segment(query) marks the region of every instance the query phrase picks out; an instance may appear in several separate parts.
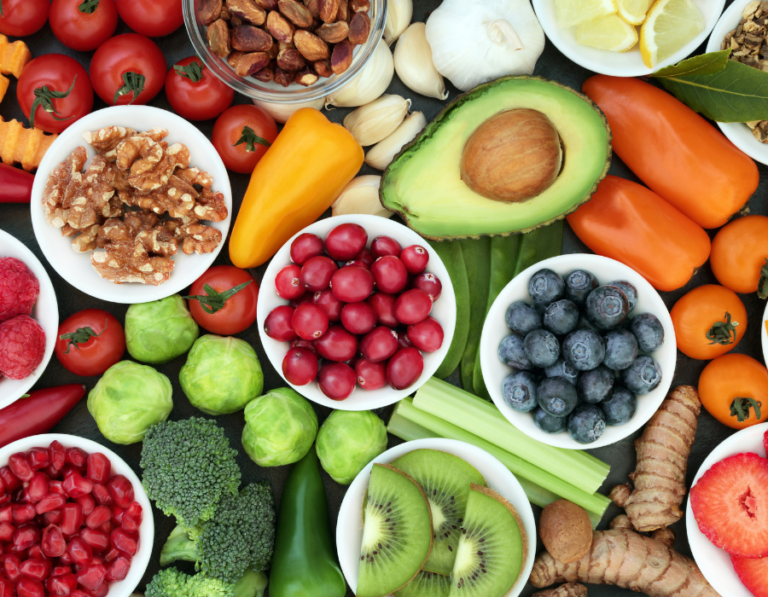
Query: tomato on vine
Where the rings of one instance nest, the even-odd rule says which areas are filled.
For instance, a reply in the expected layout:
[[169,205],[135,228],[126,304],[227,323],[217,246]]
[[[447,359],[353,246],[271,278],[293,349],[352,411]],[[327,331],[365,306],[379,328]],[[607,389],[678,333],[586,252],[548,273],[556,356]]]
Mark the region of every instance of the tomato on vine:
[[124,22],[135,32],[150,37],[159,37],[167,35],[179,28],[183,23],[182,0],[117,0],[117,9]]
[[242,332],[255,323],[259,286],[247,271],[228,265],[210,267],[191,287],[190,296],[183,297],[189,300],[190,314],[200,326],[213,333],[228,336]]
[[117,27],[118,17],[117,9],[114,0],[53,0],[50,9],[50,22],[53,33],[61,43],[70,48],[80,51],[93,51],[113,35]]
[[698,390],[702,404],[711,415],[726,426],[736,429],[742,429],[768,420],[768,369],[752,357],[741,354],[727,354],[712,361],[704,369],[699,379]]
[[187,120],[199,121],[215,118],[230,106],[234,98],[234,90],[219,79],[205,66],[201,62],[198,57],[193,56],[184,59],[173,66],[168,72],[165,83],[166,94],[171,105],[175,112]]
[[276,138],[278,133],[276,124],[273,118],[259,107],[249,104],[243,104],[230,107],[220,115],[214,126],[212,140],[215,147],[228,169],[239,173],[250,174]]
[[125,334],[120,322],[108,312],[98,309],[86,309],[67,318],[59,327],[55,350],[58,359],[65,368],[76,375],[87,377],[101,375],[110,367],[121,360],[126,348]]
[[23,37],[33,34],[42,28],[48,20],[49,10],[49,0],[0,0],[0,33],[14,37]]

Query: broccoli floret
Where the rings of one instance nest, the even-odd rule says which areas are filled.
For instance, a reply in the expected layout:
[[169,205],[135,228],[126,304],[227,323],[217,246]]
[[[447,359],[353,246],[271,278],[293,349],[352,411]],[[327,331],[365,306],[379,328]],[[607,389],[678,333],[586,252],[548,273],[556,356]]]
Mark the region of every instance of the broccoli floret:
[[213,421],[200,418],[191,418],[183,421],[167,421],[150,427],[145,436],[140,464],[144,470],[143,483],[148,495],[165,514],[175,516],[179,525],[189,529],[212,517],[223,495],[237,495],[241,474],[235,459],[237,452],[232,449],[222,429]]
[[234,593],[235,597],[263,597],[268,583],[268,578],[264,572],[256,572],[252,570],[248,570],[245,574],[236,584],[234,588]]
[[145,597],[235,597],[234,585],[215,579],[208,578],[201,574],[190,576],[174,568],[159,571],[146,588]]

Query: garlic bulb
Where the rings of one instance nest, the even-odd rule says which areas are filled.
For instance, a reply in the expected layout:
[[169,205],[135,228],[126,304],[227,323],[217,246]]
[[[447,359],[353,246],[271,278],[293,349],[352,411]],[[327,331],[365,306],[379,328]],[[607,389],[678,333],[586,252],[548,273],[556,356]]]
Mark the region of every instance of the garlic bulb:
[[432,51],[433,62],[438,71],[460,89],[466,91],[482,83],[508,75],[532,74],[537,60],[543,51],[545,40],[544,33],[528,0],[446,0],[431,14],[426,25],[426,36]]
[[391,45],[405,30],[410,24],[413,12],[413,5],[412,0],[387,0],[387,17],[383,37],[387,45]]
[[383,207],[379,198],[379,191],[381,176],[373,175],[365,175],[354,178],[343,190],[332,206],[332,216],[358,214],[374,215],[389,218],[393,213]]
[[369,103],[381,96],[387,89],[394,75],[394,67],[392,53],[385,41],[380,40],[372,56],[360,73],[359,73],[346,84],[327,98],[325,102],[326,108],[330,106],[345,107],[358,107]]
[[257,100],[253,100],[253,103],[264,110],[276,121],[284,124],[294,112],[302,108],[309,107],[320,110],[323,106],[325,102],[324,97],[307,102],[293,103],[274,103]]
[[370,149],[365,157],[365,163],[373,168],[384,171],[405,145],[409,143],[423,130],[427,123],[425,116],[422,112],[414,112],[406,118],[398,128],[393,133]]
[[393,133],[403,121],[409,109],[412,100],[396,95],[383,95],[378,99],[355,110],[346,116],[343,122],[343,126],[350,131],[357,142],[363,147],[373,145],[384,139]]
[[396,72],[403,83],[411,90],[426,96],[443,100],[448,97],[443,78],[434,66],[432,59],[432,53],[425,34],[425,24],[417,22],[412,24],[403,32],[398,41],[394,54],[394,64]]

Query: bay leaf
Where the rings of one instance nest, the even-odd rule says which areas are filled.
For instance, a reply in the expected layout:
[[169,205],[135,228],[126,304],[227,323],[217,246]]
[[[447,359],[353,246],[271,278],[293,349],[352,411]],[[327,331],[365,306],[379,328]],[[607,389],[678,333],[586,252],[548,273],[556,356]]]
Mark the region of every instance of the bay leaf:
[[714,74],[721,71],[726,68],[731,49],[721,51],[713,52],[691,57],[676,64],[668,66],[653,73],[649,76],[655,78],[684,77],[694,75],[707,75]]

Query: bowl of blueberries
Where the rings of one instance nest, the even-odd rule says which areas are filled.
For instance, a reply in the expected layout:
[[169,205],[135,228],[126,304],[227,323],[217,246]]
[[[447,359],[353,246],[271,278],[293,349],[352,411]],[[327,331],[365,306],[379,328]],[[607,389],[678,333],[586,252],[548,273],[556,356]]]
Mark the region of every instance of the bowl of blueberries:
[[569,449],[597,448],[615,443],[631,435],[647,422],[661,404],[671,386],[676,362],[676,339],[670,315],[660,296],[640,274],[615,260],[591,254],[568,254],[545,260],[529,268],[513,279],[496,298],[485,321],[480,346],[482,372],[489,394],[503,415],[519,430],[546,444]]

